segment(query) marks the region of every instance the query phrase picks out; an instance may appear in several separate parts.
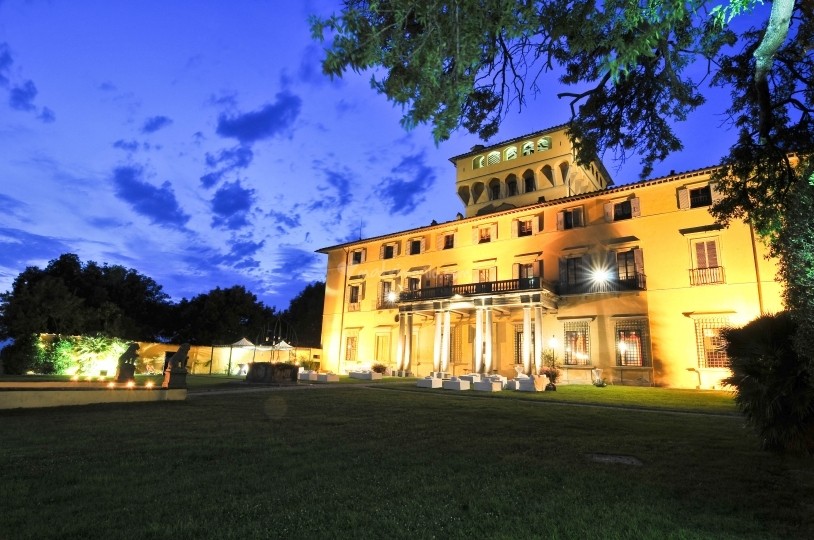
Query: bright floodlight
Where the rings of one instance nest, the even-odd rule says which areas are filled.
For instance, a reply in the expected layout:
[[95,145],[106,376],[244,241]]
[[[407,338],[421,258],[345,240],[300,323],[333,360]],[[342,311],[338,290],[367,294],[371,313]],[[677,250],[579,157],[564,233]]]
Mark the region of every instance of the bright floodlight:
[[591,270],[591,280],[596,283],[601,284],[605,284],[612,280],[612,274],[610,270],[606,268],[602,267]]
[[387,301],[393,303],[391,302],[396,302],[398,298],[398,294],[394,291],[389,291],[386,296]]

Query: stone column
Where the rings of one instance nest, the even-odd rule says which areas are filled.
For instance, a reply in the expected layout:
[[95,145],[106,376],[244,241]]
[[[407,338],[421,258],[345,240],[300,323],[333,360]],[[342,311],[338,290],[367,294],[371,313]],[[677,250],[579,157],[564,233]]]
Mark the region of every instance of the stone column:
[[479,374],[482,366],[483,338],[482,332],[483,318],[483,310],[480,308],[476,308],[475,333],[473,345],[474,367],[474,371]]
[[542,359],[544,348],[542,322],[543,311],[541,306],[534,306],[534,362],[535,374],[539,373],[542,366]]
[[448,369],[449,365],[450,332],[450,311],[446,309],[443,313],[443,332],[441,358],[441,371],[446,373]]
[[441,362],[442,318],[442,311],[435,311],[435,326],[434,343],[433,372],[439,372]]
[[396,364],[396,369],[399,371],[403,369],[404,363],[404,353],[405,351],[404,346],[406,323],[407,313],[399,313],[399,323],[397,343]]
[[485,311],[485,346],[484,371],[488,374],[492,368],[493,356],[492,317],[492,308],[487,307]]
[[522,360],[524,373],[528,374],[530,370],[531,342],[531,319],[530,321],[531,309],[529,306],[523,306],[523,330],[522,355]]
[[412,356],[413,353],[412,348],[413,322],[413,313],[407,313],[407,318],[404,339],[404,359],[402,364],[402,368],[405,372],[409,372],[411,370]]

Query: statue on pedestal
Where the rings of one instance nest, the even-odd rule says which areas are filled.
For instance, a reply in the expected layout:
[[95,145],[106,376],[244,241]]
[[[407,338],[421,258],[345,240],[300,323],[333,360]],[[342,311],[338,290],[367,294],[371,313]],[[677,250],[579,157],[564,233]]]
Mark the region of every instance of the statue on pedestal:
[[123,383],[135,381],[135,365],[138,357],[137,352],[139,348],[139,344],[134,342],[129,344],[127,350],[119,357],[118,362],[116,376],[116,382]]
[[162,384],[162,388],[186,388],[186,377],[187,371],[186,367],[190,345],[186,343],[180,346],[178,351],[168,360],[164,373],[164,380]]

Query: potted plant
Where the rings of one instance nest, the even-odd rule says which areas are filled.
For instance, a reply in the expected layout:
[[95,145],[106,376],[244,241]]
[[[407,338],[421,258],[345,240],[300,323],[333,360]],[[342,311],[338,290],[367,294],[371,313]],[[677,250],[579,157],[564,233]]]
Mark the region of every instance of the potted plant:
[[544,366],[541,370],[541,374],[545,375],[549,381],[545,388],[546,391],[556,391],[556,383],[560,375],[560,371],[557,362],[556,355],[553,349],[544,353]]

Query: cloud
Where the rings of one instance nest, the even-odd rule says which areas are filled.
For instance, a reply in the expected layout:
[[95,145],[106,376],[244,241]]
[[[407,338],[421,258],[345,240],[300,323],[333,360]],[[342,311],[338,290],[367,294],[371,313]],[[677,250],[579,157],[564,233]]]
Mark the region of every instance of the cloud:
[[210,188],[216,185],[227,173],[235,170],[247,168],[252,162],[254,155],[250,147],[241,145],[230,149],[222,150],[219,154],[215,155],[207,152],[205,158],[206,162],[209,167],[217,167],[223,165],[216,170],[200,177],[201,185],[205,188]]
[[106,81],[102,83],[96,88],[104,92],[112,92],[117,90],[116,86],[112,83],[108,81]]
[[425,200],[425,193],[435,184],[436,178],[435,171],[424,163],[425,158],[424,153],[403,158],[399,165],[391,169],[391,175],[384,178],[383,182],[376,189],[376,193],[388,207],[388,211],[393,214],[409,215],[417,209]]
[[267,213],[267,216],[273,220],[276,224],[275,227],[278,232],[282,234],[286,234],[290,232],[291,229],[300,227],[301,223],[299,213],[294,213],[288,214],[272,210]]
[[27,206],[24,202],[6,195],[0,194],[0,214],[5,215],[16,215],[19,211]]
[[53,237],[34,234],[18,229],[6,228],[0,228],[0,267],[20,270],[38,261],[52,259],[63,253],[70,252],[72,248],[61,239]]
[[213,226],[220,227],[232,230],[236,230],[248,225],[247,215],[251,207],[255,200],[255,194],[254,190],[242,187],[239,181],[224,184],[215,194],[211,202],[211,207],[214,214],[212,221]]
[[0,86],[7,87],[9,83],[8,73],[13,62],[9,48],[7,43],[0,43]]
[[222,150],[216,155],[206,152],[206,162],[208,166],[213,167],[225,164],[225,168],[247,168],[253,159],[253,153],[250,147],[242,146],[237,146],[231,149]]
[[161,187],[157,187],[142,180],[143,170],[136,166],[123,166],[115,169],[113,175],[113,181],[117,197],[128,203],[135,212],[148,218],[155,224],[176,228],[181,228],[189,221],[190,216],[184,213],[177,200],[169,182],[164,182]]
[[284,133],[292,127],[299,114],[302,102],[299,97],[284,90],[276,95],[276,102],[265,106],[259,110],[231,117],[223,114],[219,117],[216,131],[218,135],[228,138],[234,138],[245,144],[250,144],[256,141],[270,138]]
[[35,109],[33,101],[38,92],[32,80],[28,80],[20,86],[15,86],[10,89],[9,96],[9,104],[13,109],[23,111],[30,111]]
[[172,124],[172,120],[165,116],[155,116],[147,119],[144,123],[141,129],[141,132],[147,134],[153,133],[159,130]]
[[120,139],[116,141],[111,145],[115,148],[124,150],[130,152],[136,152],[139,148],[139,144],[136,140],[127,141]]
[[55,113],[51,109],[47,107],[43,107],[40,113],[37,118],[45,123],[52,123],[56,120]]

